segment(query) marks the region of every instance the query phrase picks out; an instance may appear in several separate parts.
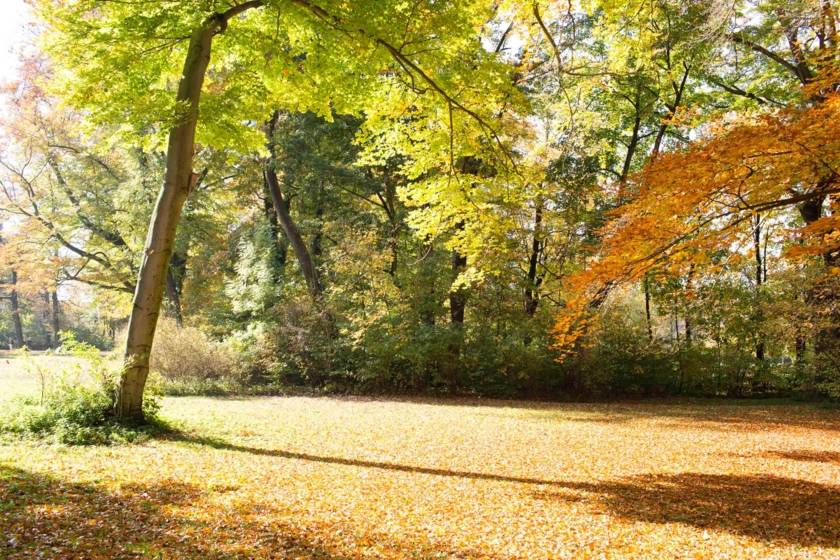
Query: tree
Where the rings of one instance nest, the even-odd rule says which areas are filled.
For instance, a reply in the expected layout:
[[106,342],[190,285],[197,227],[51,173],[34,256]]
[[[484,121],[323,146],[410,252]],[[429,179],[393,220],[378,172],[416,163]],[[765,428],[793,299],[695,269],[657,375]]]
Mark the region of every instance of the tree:
[[[489,123],[497,108],[491,103],[477,110],[455,97],[453,84],[469,83],[472,75],[482,80],[495,79],[492,65],[458,64],[462,53],[481,49],[473,31],[487,20],[490,6],[480,1],[447,6],[430,3],[411,7],[399,2],[314,5],[304,0],[288,4],[265,0],[245,1],[215,12],[204,1],[154,7],[90,0],[68,3],[43,0],[37,3],[38,13],[50,26],[53,41],[50,51],[60,64],[72,71],[72,79],[63,81],[71,100],[81,105],[107,107],[96,117],[140,125],[149,109],[169,127],[165,180],[152,217],[137,283],[126,348],[125,363],[116,404],[116,416],[129,422],[142,420],[142,399],[154,333],[166,281],[166,274],[181,210],[197,176],[192,169],[200,107],[212,113],[215,102],[236,97],[242,104],[214,106],[220,111],[207,120],[207,131],[237,130],[248,115],[267,114],[278,106],[310,106],[329,116],[332,107],[340,112],[359,107],[373,87],[396,94],[394,99],[409,99],[425,92],[435,96],[435,111],[459,112],[469,119],[480,136],[500,142],[496,129]],[[201,100],[214,40],[230,27],[236,30],[217,55],[214,70],[213,98]],[[174,104],[167,100],[168,87],[158,85],[172,69],[172,51],[184,54],[184,60]],[[254,129],[239,136],[240,148],[254,148]],[[414,49],[415,41],[431,42],[436,48]],[[187,29],[190,37],[184,53],[182,38]],[[447,74],[427,69],[449,67]],[[410,26],[393,25],[395,21],[411,22]],[[147,103],[139,103],[138,94],[148,97]],[[282,40],[276,35],[285,23]],[[256,15],[245,13],[260,8]]]
[[[606,287],[639,278],[652,268],[664,263],[675,270],[703,260],[709,252],[739,245],[749,247],[755,232],[754,222],[756,214],[774,209],[794,208],[809,200],[836,197],[840,190],[835,169],[840,157],[840,147],[830,125],[840,114],[840,100],[837,95],[829,95],[818,105],[766,114],[753,120],[720,125],[706,140],[697,142],[688,150],[666,154],[651,162],[638,177],[640,195],[618,210],[613,220],[606,228],[599,259],[587,270],[569,280],[570,304],[557,322],[558,345],[567,345],[582,334],[588,302]],[[804,236],[802,245],[791,249],[790,254],[818,253],[822,255],[830,274],[839,248],[836,241],[837,216],[832,213],[791,232]]]
[[306,282],[311,297],[316,302],[320,300],[323,292],[323,287],[312,253],[306,244],[291,216],[290,209],[290,199],[281,190],[277,172],[278,162],[276,144],[277,127],[280,114],[275,111],[268,123],[266,132],[269,156],[265,163],[264,179],[271,197],[272,204],[284,233],[292,248]]

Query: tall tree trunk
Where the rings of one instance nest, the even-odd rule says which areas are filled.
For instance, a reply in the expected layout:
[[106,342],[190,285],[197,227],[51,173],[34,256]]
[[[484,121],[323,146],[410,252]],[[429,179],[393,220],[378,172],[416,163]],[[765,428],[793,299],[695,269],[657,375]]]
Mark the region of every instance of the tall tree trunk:
[[45,305],[44,320],[47,325],[45,329],[46,348],[53,348],[57,346],[57,341],[58,339],[57,332],[52,329],[50,317],[51,313],[51,306],[50,291],[44,291],[41,295]]
[[56,348],[60,343],[60,339],[59,335],[60,331],[60,303],[58,297],[57,290],[53,289],[50,294],[51,303],[50,308],[50,317],[52,330],[55,339],[54,343]]
[[538,200],[535,207],[533,227],[533,233],[529,258],[529,265],[526,279],[525,298],[525,312],[527,316],[533,317],[538,307],[540,298],[539,290],[543,280],[542,276],[538,274],[539,270],[539,264],[542,253],[542,237],[541,228],[543,213],[543,207],[542,200]]
[[[448,349],[449,358],[448,363],[443,364],[443,371],[449,390],[457,392],[460,384],[461,370],[460,362],[463,344],[465,311],[468,295],[467,288],[460,286],[454,289],[450,288],[449,296],[450,308],[450,319],[451,337]],[[460,273],[466,268],[468,258],[454,249],[451,256],[451,262],[453,278],[457,279]]]
[[49,326],[47,330],[47,348],[58,348],[60,344],[59,329],[60,329],[59,320],[59,305],[56,290],[49,290],[42,293],[46,309],[45,316]]
[[806,349],[806,337],[799,332],[797,332],[795,339],[795,363],[800,366],[804,361]]
[[284,198],[280,189],[276,173],[268,164],[265,170],[265,179],[272,195],[273,203],[280,224],[292,248],[306,282],[310,294],[314,300],[320,299],[323,289],[315,266],[312,257],[306,244],[291,216],[289,206],[289,201]]
[[166,283],[166,294],[171,306],[172,317],[174,318],[178,327],[183,327],[183,320],[180,293],[175,277],[172,266],[169,266],[167,270]]
[[[462,327],[465,319],[465,311],[467,300],[467,290],[463,287],[450,290],[449,301],[450,299],[450,320],[451,324],[457,327]],[[456,279],[460,273],[466,269],[467,261],[466,257],[457,251],[453,251],[451,259],[452,269],[453,274]]]
[[9,297],[14,334],[14,343],[16,348],[20,348],[24,346],[24,339],[20,309],[18,295],[16,287],[17,281],[17,271],[11,270],[10,281],[11,288]]
[[[285,199],[280,188],[275,166],[276,162],[273,156],[264,165],[264,179],[271,195],[274,208],[277,214],[278,220],[292,248],[306,282],[310,295],[314,301],[319,301],[323,293],[323,289],[313,259],[305,242],[291,216],[289,206],[289,201]],[[269,143],[273,153],[273,126],[270,126]]]
[[633,159],[635,155],[639,140],[641,123],[641,118],[640,109],[637,105],[633,128],[619,179],[619,183],[618,190],[617,199],[618,206],[628,201],[629,197],[626,191],[627,184]]
[[813,74],[809,66],[805,56],[805,52],[798,36],[798,28],[793,15],[786,10],[779,8],[776,12],[778,19],[781,24],[782,29],[788,41],[789,49],[795,62],[796,74],[804,86],[813,78]]
[[[457,328],[462,327],[465,319],[465,310],[468,297],[468,290],[462,286],[455,289],[450,289],[449,299],[450,303],[450,323]],[[473,156],[464,156],[459,158],[456,167],[460,173],[476,177],[492,173],[484,168],[484,164],[481,159]],[[466,269],[467,257],[456,250],[453,250],[451,258],[453,281]],[[461,221],[454,226],[457,231],[464,230],[465,224]],[[460,345],[456,351],[460,355]]]
[[252,0],[238,5],[221,14],[215,14],[203,21],[191,36],[176,97],[178,110],[177,123],[170,130],[169,135],[164,182],[152,214],[135,291],[126,344],[123,368],[115,404],[115,416],[125,423],[139,423],[143,421],[143,393],[149,369],[150,356],[166,283],[167,270],[183,205],[197,177],[192,168],[195,146],[195,134],[200,96],[211,53],[213,36],[225,30],[229,19],[242,12],[263,5],[262,0]]
[[400,287],[400,283],[396,274],[398,269],[399,259],[398,244],[397,233],[391,233],[388,241],[388,245],[391,256],[387,272],[392,278],[395,286]]
[[271,260],[272,266],[272,277],[275,283],[280,283],[287,259],[289,242],[282,229],[278,220],[278,214],[274,207],[270,190],[268,186],[268,181],[264,179],[263,184],[264,195],[263,198],[263,208],[266,220],[268,221],[272,242],[272,256]]
[[[674,100],[672,105],[665,104],[669,112],[669,117],[673,117],[681,105],[682,99],[685,89],[686,82],[690,72],[690,65],[683,63],[684,71],[680,83],[678,84],[672,80],[672,87],[674,90]],[[665,134],[669,125],[666,121],[660,124],[654,143],[652,153],[652,159],[656,159],[660,153]],[[668,64],[670,69],[670,57]]]
[[753,236],[755,255],[755,272],[756,304],[755,316],[756,320],[757,338],[755,353],[756,360],[762,362],[765,357],[765,342],[761,324],[763,318],[760,306],[760,297],[764,280],[764,267],[761,249],[761,230],[762,224],[760,214],[756,214],[754,218],[753,227]]
[[645,274],[643,281],[645,308],[647,334],[649,342],[653,342],[653,334],[651,312],[651,304],[650,281],[649,275]]
[[675,342],[678,347],[680,342],[680,337],[679,320],[678,316],[675,311],[673,317],[673,321]]
[[[692,321],[691,319],[692,311],[689,305],[686,305],[684,309],[684,320],[686,348],[691,348],[693,338]],[[692,289],[692,283],[695,270],[695,265],[693,262],[689,268],[686,278],[686,290],[689,296]],[[691,299],[686,298],[687,302]]]

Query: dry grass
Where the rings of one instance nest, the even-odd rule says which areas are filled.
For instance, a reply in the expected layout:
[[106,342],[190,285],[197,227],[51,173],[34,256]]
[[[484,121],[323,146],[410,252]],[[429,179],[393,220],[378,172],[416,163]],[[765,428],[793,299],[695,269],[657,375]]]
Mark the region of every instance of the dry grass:
[[183,434],[135,446],[70,448],[24,445],[0,447],[0,557],[9,559],[50,558],[542,558],[840,558],[840,411],[793,405],[543,404],[516,402],[437,402],[310,398],[166,398],[162,414],[183,428]]
[[13,398],[18,395],[25,394],[33,394],[39,391],[40,383],[39,378],[42,374],[46,378],[51,376],[62,367],[66,365],[69,359],[44,355],[40,353],[32,353],[28,356],[18,352],[0,351],[0,406],[2,406],[2,401]]

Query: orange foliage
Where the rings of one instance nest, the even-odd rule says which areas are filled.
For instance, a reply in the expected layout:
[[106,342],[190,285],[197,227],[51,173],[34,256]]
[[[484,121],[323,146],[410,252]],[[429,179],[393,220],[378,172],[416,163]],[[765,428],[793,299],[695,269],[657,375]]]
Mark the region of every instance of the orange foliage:
[[840,94],[832,94],[804,108],[788,109],[747,119],[710,125],[704,139],[693,143],[688,149],[662,155],[650,162],[634,179],[637,196],[614,212],[612,219],[603,229],[600,252],[586,269],[570,278],[567,284],[569,299],[555,326],[556,347],[563,353],[583,334],[591,319],[590,308],[613,286],[638,279],[653,267],[665,267],[674,271],[682,270],[688,263],[702,263],[714,251],[738,254],[733,248],[746,246],[751,233],[750,222],[754,214],[779,208],[793,207],[804,202],[830,200],[832,213],[788,234],[800,242],[787,253],[789,257],[830,254],[840,249],[840,140],[836,128],[840,118]]
[[511,401],[399,401],[323,398],[262,398],[240,399],[175,398],[164,401],[163,413],[188,433],[143,444],[112,447],[63,448],[27,443],[0,446],[0,557],[11,560],[140,558],[220,560],[297,559],[668,559],[838,558],[840,531],[836,516],[840,502],[840,416],[836,411],[799,406],[617,404],[599,405],[530,403]]

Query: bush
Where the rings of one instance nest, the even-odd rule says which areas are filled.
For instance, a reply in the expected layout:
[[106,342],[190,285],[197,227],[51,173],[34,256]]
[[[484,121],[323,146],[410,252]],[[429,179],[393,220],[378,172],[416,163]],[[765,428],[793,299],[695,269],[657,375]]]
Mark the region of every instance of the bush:
[[[30,436],[65,444],[77,445],[106,444],[136,441],[145,432],[135,429],[129,429],[115,422],[112,416],[112,397],[99,387],[87,387],[79,385],[63,385],[59,388],[48,392],[48,397],[43,400],[31,397],[17,398],[0,418],[0,431],[21,436]],[[153,411],[146,411],[148,415]]]
[[152,393],[144,400],[144,414],[152,423],[151,427],[143,429],[131,428],[120,425],[112,415],[116,383],[115,369],[108,367],[96,348],[86,343],[79,342],[71,335],[62,333],[62,350],[79,359],[73,366],[57,372],[47,372],[31,359],[28,368],[37,374],[40,390],[38,395],[14,398],[0,416],[0,432],[21,437],[34,437],[64,444],[82,445],[119,443],[135,441],[156,428],[158,401]]
[[160,375],[160,389],[166,394],[225,394],[236,391],[242,386],[242,376],[236,355],[227,345],[213,340],[201,330],[191,327],[179,327],[172,319],[160,319],[151,358],[151,369]]
[[460,334],[450,329],[432,325],[413,325],[402,322],[397,319],[370,327],[356,349],[354,361],[357,365],[353,378],[355,385],[363,392],[381,393],[386,392],[409,393],[454,389],[457,376],[462,366],[453,356],[452,347],[460,344]]
[[273,308],[268,320],[250,322],[245,329],[234,332],[228,340],[230,346],[242,361],[241,374],[244,383],[249,383],[249,392],[298,391],[304,387],[332,392],[346,392],[352,385],[348,367],[350,359],[347,340],[338,336],[336,321],[328,310],[321,308],[312,308],[307,295],[297,299],[291,297]]
[[815,365],[818,372],[815,377],[818,379],[817,387],[820,392],[836,400],[840,400],[840,349],[835,348],[829,352],[815,360]]
[[510,329],[503,331],[495,325],[488,325],[476,321],[457,328],[448,323],[430,325],[405,321],[402,316],[396,314],[366,329],[353,355],[353,388],[363,392],[382,393],[420,393],[424,392],[485,395],[499,397],[530,395],[544,396],[550,392],[560,372],[546,340],[535,337],[531,333]]

